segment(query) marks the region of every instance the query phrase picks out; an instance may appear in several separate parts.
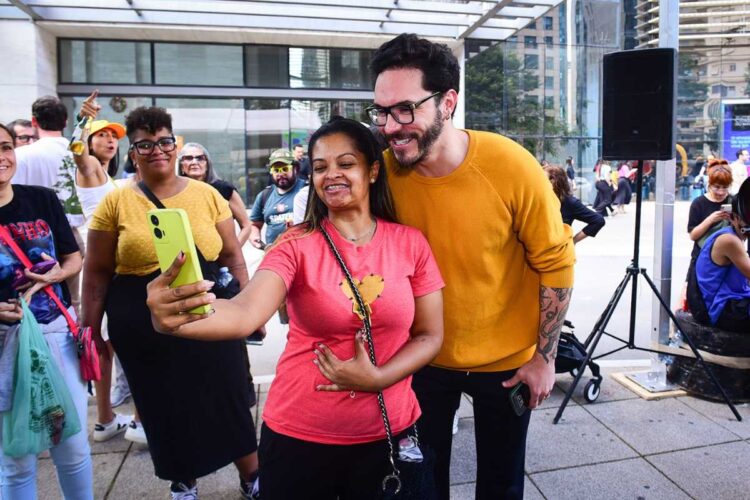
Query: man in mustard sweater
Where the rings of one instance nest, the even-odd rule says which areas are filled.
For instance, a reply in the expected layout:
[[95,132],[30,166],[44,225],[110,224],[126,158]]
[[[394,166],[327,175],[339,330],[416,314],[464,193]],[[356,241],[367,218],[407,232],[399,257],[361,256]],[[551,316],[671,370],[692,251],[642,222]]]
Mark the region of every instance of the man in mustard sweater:
[[404,34],[379,47],[371,63],[375,79],[374,104],[367,109],[371,120],[387,140],[386,167],[400,222],[422,229],[429,241],[447,285],[444,291],[444,344],[432,364],[414,375],[413,384],[423,412],[418,425],[421,440],[437,452],[436,476],[441,499],[449,499],[449,472],[453,418],[463,392],[473,397],[478,469],[476,499],[523,498],[525,447],[530,411],[518,417],[509,403],[509,390],[522,381],[530,390],[529,409],[534,409],[549,396],[555,380],[554,359],[573,284],[574,249],[570,228],[562,224],[559,204],[542,169],[531,154],[515,142],[496,134],[454,128],[451,119],[457,103],[461,66],[447,46]]

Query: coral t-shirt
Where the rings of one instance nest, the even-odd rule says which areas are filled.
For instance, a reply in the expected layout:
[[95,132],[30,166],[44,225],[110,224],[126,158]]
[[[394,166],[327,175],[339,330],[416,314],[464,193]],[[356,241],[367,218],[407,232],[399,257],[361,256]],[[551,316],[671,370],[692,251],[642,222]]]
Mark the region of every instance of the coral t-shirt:
[[[286,347],[277,365],[276,377],[271,386],[263,415],[264,422],[275,432],[306,441],[330,444],[354,444],[384,439],[385,431],[375,393],[355,392],[353,399],[348,392],[316,391],[316,386],[330,383],[313,363],[315,346],[320,343],[327,345],[340,360],[353,357],[355,336],[362,323],[343,272],[320,231],[297,238],[293,230],[286,233],[280,242],[268,252],[258,269],[273,271],[283,279],[287,289],[287,308],[290,326]],[[415,311],[415,298],[440,290],[445,285],[425,237],[416,229],[378,219],[376,232],[368,244],[358,247],[342,237],[326,219],[323,223],[355,280],[364,300],[371,309],[372,334],[378,365],[384,364],[407,342]],[[421,413],[411,385],[411,376],[383,390],[393,434],[400,432],[414,423]]]

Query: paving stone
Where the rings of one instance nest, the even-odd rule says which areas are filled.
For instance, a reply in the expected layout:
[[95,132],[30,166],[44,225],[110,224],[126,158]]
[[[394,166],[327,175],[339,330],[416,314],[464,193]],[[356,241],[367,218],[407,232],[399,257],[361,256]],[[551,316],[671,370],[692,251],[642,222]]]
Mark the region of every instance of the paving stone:
[[[92,456],[94,489],[94,498],[99,499],[103,499],[113,481],[122,461],[124,454],[120,453],[103,453]],[[59,486],[54,465],[51,459],[40,459],[38,463],[37,485],[38,491],[38,498],[46,500],[61,500],[62,496]]]
[[682,491],[642,458],[618,461],[532,474],[531,478],[545,497],[557,500],[606,499],[623,499],[628,498],[639,499],[678,500],[691,498]]
[[527,475],[524,481],[524,500],[544,500],[544,497],[536,486]]
[[737,436],[686,405],[672,398],[660,400],[648,401],[640,399],[589,405],[585,409],[641,454],[649,454],[733,441],[738,440]]
[[466,394],[462,394],[458,411],[457,411],[459,418],[473,417],[473,407],[471,402],[471,398]]
[[475,483],[472,482],[468,483],[463,483],[450,486],[450,500],[474,500],[475,496]]
[[556,425],[551,421],[557,410],[536,410],[532,416],[527,440],[526,471],[530,473],[560,468],[634,457],[636,453],[614,434],[581,407],[574,406],[566,409],[560,422]]
[[459,432],[453,438],[451,457],[450,484],[467,483],[476,481],[476,451],[474,433],[474,418],[463,418],[459,420]]
[[647,460],[678,484],[692,496],[696,498],[716,499],[747,498],[750,481],[747,468],[750,463],[750,443],[743,441],[730,443],[649,456]]
[[[610,377],[612,371],[628,371],[630,370],[620,369],[622,370],[608,370],[609,373],[602,373],[604,378],[600,386],[600,394],[594,403],[590,403],[584,399],[583,392],[587,383],[593,378],[588,370],[581,379],[573,395],[572,400],[582,405],[594,404],[598,403],[631,399],[636,399],[640,397],[635,393],[615,380]],[[568,376],[568,378],[558,379],[558,386],[566,393],[573,381],[572,377]]]
[[164,500],[169,497],[169,483],[156,477],[150,455],[147,448],[134,445],[127,455],[108,498],[108,500],[132,499],[136,498],[146,500]]
[[741,422],[737,420],[731,410],[725,403],[710,401],[693,397],[683,397],[678,400],[694,409],[698,412],[730,431],[744,439],[750,438],[750,404],[739,404],[735,405],[743,420]]
[[[475,484],[474,482],[452,485],[450,489],[450,500],[474,500],[475,496]],[[524,500],[543,500],[544,498],[536,487],[527,476],[525,479],[524,492]]]
[[[548,409],[553,408],[557,409],[561,405],[564,398],[565,393],[565,389],[562,389],[556,384],[551,393],[549,398],[542,403],[538,408],[538,410]],[[577,406],[578,404],[575,400],[571,399],[568,404],[568,406]],[[558,375],[558,377],[565,377],[565,375]],[[569,376],[566,377],[570,378]]]

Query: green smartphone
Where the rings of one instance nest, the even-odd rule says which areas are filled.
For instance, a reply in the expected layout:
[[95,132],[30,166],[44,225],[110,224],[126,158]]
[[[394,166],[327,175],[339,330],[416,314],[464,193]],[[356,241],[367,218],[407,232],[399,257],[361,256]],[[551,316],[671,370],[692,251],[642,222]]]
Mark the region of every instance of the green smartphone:
[[[147,217],[160,266],[162,272],[167,270],[181,251],[185,252],[186,260],[178,275],[170,285],[172,288],[201,281],[203,277],[198,258],[187,213],[182,209],[166,209],[155,209],[147,212]],[[211,305],[204,305],[190,310],[189,313],[204,314],[211,311]]]

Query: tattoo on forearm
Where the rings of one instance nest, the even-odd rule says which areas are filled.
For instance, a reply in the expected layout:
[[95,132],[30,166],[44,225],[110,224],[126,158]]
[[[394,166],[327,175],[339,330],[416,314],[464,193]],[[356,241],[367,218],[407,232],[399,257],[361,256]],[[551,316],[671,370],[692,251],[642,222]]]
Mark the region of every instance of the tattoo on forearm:
[[537,350],[548,364],[556,358],[560,332],[565,319],[572,291],[572,288],[553,288],[541,286],[540,291],[540,317],[539,338],[537,346]]

